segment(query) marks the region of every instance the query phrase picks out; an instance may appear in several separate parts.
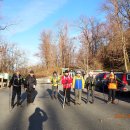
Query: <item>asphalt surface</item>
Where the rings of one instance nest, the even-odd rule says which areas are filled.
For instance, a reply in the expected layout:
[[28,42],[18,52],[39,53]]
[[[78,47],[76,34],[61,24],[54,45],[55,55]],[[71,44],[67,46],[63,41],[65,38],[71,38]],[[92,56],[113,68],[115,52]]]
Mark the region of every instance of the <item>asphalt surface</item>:
[[[34,103],[27,105],[26,100],[26,93],[23,89],[22,94],[22,98],[23,102],[21,106],[16,106],[11,110],[9,105],[10,101],[10,91],[8,88],[0,90],[0,130],[130,130],[130,97],[120,96],[120,99],[117,105],[111,104],[106,104],[104,98],[107,99],[107,95],[103,95],[103,94],[99,92],[95,92],[95,103],[91,105],[91,102],[87,104],[84,103],[86,96],[84,92],[83,97],[84,101],[83,99],[81,106],[77,105],[75,106],[73,102],[71,102],[71,106],[66,106],[63,110],[62,105],[62,98],[63,97],[59,96],[59,100],[52,100],[50,96],[51,90],[51,86],[48,84],[44,84],[41,80],[38,84],[36,90],[38,91],[35,93],[36,97]],[[71,96],[73,100],[74,99],[73,90]],[[61,94],[62,92],[62,87],[59,87]]]

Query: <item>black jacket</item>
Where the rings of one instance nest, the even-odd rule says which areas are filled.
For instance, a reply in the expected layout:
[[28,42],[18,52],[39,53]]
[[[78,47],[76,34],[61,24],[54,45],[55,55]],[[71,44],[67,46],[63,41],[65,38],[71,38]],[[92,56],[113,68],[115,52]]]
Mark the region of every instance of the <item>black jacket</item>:
[[85,84],[85,86],[88,88],[93,88],[91,87],[95,88],[96,82],[95,78],[90,76],[86,79]]
[[36,87],[37,83],[35,76],[31,77],[32,76],[28,75],[25,80],[25,86],[29,92],[30,91],[33,90],[35,84]]
[[9,83],[9,87],[13,86],[15,88],[19,88],[17,87],[21,88],[21,85],[24,84],[24,81],[21,75],[18,76],[15,74],[14,73]]

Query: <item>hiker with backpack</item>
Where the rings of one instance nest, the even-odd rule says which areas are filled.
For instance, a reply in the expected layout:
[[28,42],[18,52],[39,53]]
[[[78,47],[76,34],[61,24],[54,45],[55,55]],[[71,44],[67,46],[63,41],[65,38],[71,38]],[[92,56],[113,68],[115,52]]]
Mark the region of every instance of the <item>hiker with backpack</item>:
[[57,99],[58,95],[58,85],[60,81],[60,77],[58,75],[56,71],[54,71],[52,76],[51,79],[52,88],[52,92],[51,96],[53,100],[54,98]]
[[96,79],[94,77],[92,72],[90,73],[89,74],[85,81],[85,85],[87,89],[87,99],[86,103],[88,103],[91,95],[92,99],[92,102],[90,103],[94,103],[94,95],[96,83]]
[[9,83],[9,86],[7,87],[11,88],[11,85],[13,87],[12,92],[11,106],[13,108],[15,104],[14,101],[17,94],[17,104],[18,106],[22,104],[20,103],[21,97],[21,87],[24,83],[24,81],[22,77],[23,76],[21,76],[19,71],[16,71],[16,73],[14,73]]
[[84,89],[84,81],[81,71],[77,71],[76,74],[76,76],[74,76],[73,81],[73,87],[75,91],[75,105],[79,104],[80,106],[81,104],[81,99],[82,93],[82,89]]
[[72,84],[72,78],[69,74],[69,71],[67,70],[65,70],[64,74],[61,79],[61,82],[63,86],[63,90],[65,99],[65,103],[69,106],[70,106],[70,95]]
[[25,87],[27,90],[26,89],[27,93],[27,104],[33,103],[33,99],[32,96],[35,90],[37,83],[36,76],[35,78],[34,72],[32,69],[27,77],[26,76],[25,83]]

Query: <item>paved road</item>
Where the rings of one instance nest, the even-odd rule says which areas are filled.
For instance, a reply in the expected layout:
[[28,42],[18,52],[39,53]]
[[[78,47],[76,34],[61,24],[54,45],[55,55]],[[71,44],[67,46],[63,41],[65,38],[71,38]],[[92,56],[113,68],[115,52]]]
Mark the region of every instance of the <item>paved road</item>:
[[[70,107],[66,106],[63,110],[61,104],[62,103],[58,100],[51,100],[49,93],[51,92],[49,84],[44,84],[40,82],[37,87],[37,91],[38,93],[33,104],[27,105],[26,102],[26,93],[23,92],[22,96],[23,102],[22,106],[17,107],[17,105],[11,112],[9,109],[9,89],[4,89],[0,90],[0,130],[130,130],[130,101],[128,97],[127,96],[127,100],[123,101],[120,100],[118,105],[109,104],[109,105],[104,102],[104,99],[102,94],[98,92],[96,92],[96,100],[95,104],[85,104],[83,101],[81,106],[75,106],[72,102]],[[74,98],[73,93],[72,94],[72,98]],[[85,94],[83,94],[83,97],[85,97]],[[105,98],[107,98],[106,95]]]

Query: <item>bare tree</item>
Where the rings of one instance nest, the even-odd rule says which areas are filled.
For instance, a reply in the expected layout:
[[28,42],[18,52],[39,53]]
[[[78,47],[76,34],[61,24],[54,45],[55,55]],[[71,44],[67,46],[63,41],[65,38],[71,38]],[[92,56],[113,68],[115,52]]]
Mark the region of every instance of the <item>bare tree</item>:
[[128,26],[130,21],[129,17],[130,15],[129,10],[130,10],[129,6],[130,8],[130,2],[129,2],[125,0],[119,0],[121,1],[115,0],[107,0],[107,3],[103,6],[105,11],[106,11],[108,15],[107,15],[109,19],[112,23],[115,23],[112,25],[115,25],[116,29],[115,35],[119,35],[121,38],[122,48],[124,59],[124,63],[126,72],[128,72],[128,67],[129,59],[127,51],[126,44],[127,44],[125,35],[126,27],[129,27],[125,25],[127,24],[125,23],[127,23]]
[[71,66],[72,56],[73,58],[74,46],[73,41],[74,39],[69,37],[68,34],[68,26],[69,25],[65,24],[64,25],[63,24],[59,30],[59,45],[60,59],[60,66],[63,67],[67,67]]

